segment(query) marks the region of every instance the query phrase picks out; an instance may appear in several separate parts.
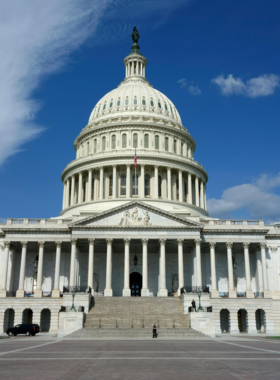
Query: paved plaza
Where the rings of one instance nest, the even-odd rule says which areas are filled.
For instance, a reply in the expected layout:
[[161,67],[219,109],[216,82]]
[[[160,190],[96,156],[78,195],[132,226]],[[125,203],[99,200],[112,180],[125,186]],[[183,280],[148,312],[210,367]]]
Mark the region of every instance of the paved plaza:
[[131,379],[135,380],[142,379],[179,379],[223,379],[247,379],[262,380],[279,379],[280,361],[280,341],[255,338],[225,338],[190,340],[97,340],[59,339],[52,337],[42,337],[38,336],[33,338],[17,337],[0,340],[0,379],[41,380],[107,379]]

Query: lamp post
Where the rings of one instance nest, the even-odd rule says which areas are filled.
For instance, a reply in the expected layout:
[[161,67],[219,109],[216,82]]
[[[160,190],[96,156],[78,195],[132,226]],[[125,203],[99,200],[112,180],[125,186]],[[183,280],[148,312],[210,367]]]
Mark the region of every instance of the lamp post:
[[197,310],[195,311],[200,312],[204,312],[204,310],[202,306],[201,305],[200,297],[201,298],[202,291],[201,287],[198,287],[197,290],[197,294],[199,298],[199,306]]
[[76,292],[76,288],[74,287],[73,286],[71,291],[72,295],[72,306],[69,311],[70,312],[76,312],[76,308],[74,306],[74,299]]

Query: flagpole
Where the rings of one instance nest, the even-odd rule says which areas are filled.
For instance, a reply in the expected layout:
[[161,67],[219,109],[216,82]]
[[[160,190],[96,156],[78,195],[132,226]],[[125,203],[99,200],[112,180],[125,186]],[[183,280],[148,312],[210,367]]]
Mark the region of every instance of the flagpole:
[[[136,193],[137,195],[136,190],[136,177],[137,179],[136,174],[136,164],[134,165],[135,167],[135,201],[136,199]],[[136,147],[135,149],[135,158],[136,156]],[[138,187],[137,185],[137,189],[138,191]],[[138,183],[137,184],[138,186]]]

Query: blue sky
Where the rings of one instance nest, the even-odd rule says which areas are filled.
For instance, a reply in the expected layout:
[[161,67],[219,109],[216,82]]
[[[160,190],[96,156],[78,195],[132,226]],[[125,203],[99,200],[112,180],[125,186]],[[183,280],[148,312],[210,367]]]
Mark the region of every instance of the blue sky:
[[123,58],[130,52],[132,27],[136,25],[140,34],[140,50],[148,60],[146,76],[153,86],[168,96],[179,110],[183,123],[197,142],[195,157],[205,168],[210,176],[207,186],[208,207],[212,217],[264,219],[268,222],[280,221],[279,109],[280,99],[280,2],[273,0],[179,0],[175,2],[170,0],[116,0],[51,0],[47,2],[12,0],[0,3],[0,47],[2,52],[0,62],[0,121],[1,149],[0,153],[1,199],[0,219],[11,217],[40,218],[58,216],[61,210],[62,200],[61,171],[75,156],[73,141],[87,123],[92,109],[101,97],[119,84],[124,78]]

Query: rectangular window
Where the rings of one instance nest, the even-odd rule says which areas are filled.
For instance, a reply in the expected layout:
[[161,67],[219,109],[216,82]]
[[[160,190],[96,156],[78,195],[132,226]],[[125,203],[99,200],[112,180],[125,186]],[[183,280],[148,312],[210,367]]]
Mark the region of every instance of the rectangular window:
[[138,148],[138,134],[133,134],[133,148]]
[[155,149],[159,150],[159,137],[157,134],[155,137]]
[[127,146],[127,136],[128,135],[124,134],[122,136],[122,148],[126,148]]
[[105,151],[106,147],[106,137],[104,137],[106,136],[102,137],[102,151]]
[[121,189],[120,194],[121,196],[125,196],[126,194],[126,174],[122,174],[121,177]]
[[149,148],[149,135],[147,134],[145,134],[144,139],[144,148]]
[[112,138],[112,143],[111,146],[112,144],[111,148],[113,149],[116,149],[116,135],[113,135]]
[[97,139],[95,139],[94,142],[94,153],[98,152],[97,151]]
[[133,182],[132,195],[138,195],[138,176],[136,173],[136,177],[135,179],[135,174],[133,174],[132,178]]

